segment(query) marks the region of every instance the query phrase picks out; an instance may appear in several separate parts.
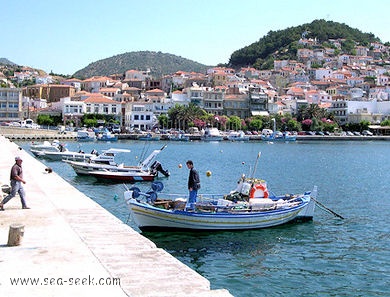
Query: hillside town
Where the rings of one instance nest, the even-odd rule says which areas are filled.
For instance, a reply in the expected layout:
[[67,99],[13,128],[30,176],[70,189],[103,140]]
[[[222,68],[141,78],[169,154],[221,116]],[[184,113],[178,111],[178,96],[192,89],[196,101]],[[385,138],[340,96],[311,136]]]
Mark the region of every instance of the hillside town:
[[[336,54],[336,49],[341,49],[341,40],[329,40],[331,48],[316,47],[316,39],[306,39],[303,34],[297,52],[297,60],[275,60],[273,70],[258,70],[251,67],[243,67],[237,70],[226,67],[213,67],[208,69],[206,74],[180,71],[158,78],[152,77],[147,69],[142,71],[130,69],[123,74],[114,74],[107,76],[92,77],[82,80],[74,78],[64,79],[57,84],[50,75],[41,75],[29,67],[23,67],[21,71],[8,76],[0,71],[0,81],[4,87],[0,89],[0,122],[8,124],[19,123],[26,119],[37,121],[40,114],[60,118],[61,124],[82,127],[84,115],[97,114],[111,117],[118,123],[122,132],[135,130],[151,130],[161,126],[159,119],[163,116],[168,117],[168,111],[176,106],[188,106],[192,103],[212,115],[216,121],[222,117],[228,118],[237,117],[245,123],[249,119],[291,115],[295,118],[302,107],[315,105],[332,115],[332,120],[340,127],[353,123],[369,122],[371,129],[380,134],[390,134],[389,130],[380,125],[390,119],[390,76],[389,47],[379,43],[371,43],[369,47],[355,45],[354,54]],[[167,128],[188,128],[188,124],[168,121]],[[34,84],[19,88],[13,86],[18,83],[32,79]]]

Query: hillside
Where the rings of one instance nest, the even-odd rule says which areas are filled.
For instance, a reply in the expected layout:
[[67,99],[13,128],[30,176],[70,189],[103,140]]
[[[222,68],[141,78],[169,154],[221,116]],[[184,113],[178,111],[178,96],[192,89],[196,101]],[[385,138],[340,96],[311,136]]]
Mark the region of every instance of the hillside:
[[129,52],[104,59],[91,63],[86,67],[76,72],[73,76],[81,79],[93,76],[109,75],[114,74],[121,74],[128,70],[134,69],[135,70],[145,70],[150,69],[151,73],[154,77],[159,77],[166,74],[170,74],[180,70],[183,71],[205,73],[208,67],[208,66],[177,56],[171,54],[158,52],[146,51],[139,51],[137,52]]
[[0,64],[6,65],[10,65],[15,66],[18,65],[14,63],[5,58],[0,58]]
[[297,48],[299,48],[298,41],[304,33],[306,38],[315,38],[324,46],[331,46],[326,42],[330,39],[346,39],[346,52],[348,52],[350,41],[354,41],[361,45],[369,45],[370,42],[380,42],[380,40],[371,33],[363,33],[357,29],[354,29],[345,24],[330,21],[320,20],[315,20],[311,23],[276,31],[271,31],[257,42],[236,51],[231,56],[229,62],[229,66],[235,68],[243,66],[253,66],[259,69],[272,69],[274,60],[291,59],[296,59]]

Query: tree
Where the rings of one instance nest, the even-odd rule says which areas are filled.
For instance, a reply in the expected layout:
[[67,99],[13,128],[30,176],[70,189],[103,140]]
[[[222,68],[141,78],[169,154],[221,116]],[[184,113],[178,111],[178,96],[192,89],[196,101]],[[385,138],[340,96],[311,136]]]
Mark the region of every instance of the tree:
[[237,130],[241,129],[241,119],[237,116],[231,116],[228,121],[228,126],[233,130]]
[[254,130],[258,131],[262,129],[263,125],[263,122],[260,117],[259,119],[258,117],[253,119],[252,118],[249,122],[248,120],[248,125],[250,130]]
[[43,114],[39,114],[41,115],[38,115],[37,119],[37,123],[40,125],[45,125],[50,126],[54,124],[54,120],[52,119],[50,115]]
[[168,127],[168,120],[169,120],[167,115],[163,114],[159,116],[158,119],[159,125],[164,128],[164,127]]
[[383,121],[379,124],[382,126],[390,126],[390,120],[388,119]]

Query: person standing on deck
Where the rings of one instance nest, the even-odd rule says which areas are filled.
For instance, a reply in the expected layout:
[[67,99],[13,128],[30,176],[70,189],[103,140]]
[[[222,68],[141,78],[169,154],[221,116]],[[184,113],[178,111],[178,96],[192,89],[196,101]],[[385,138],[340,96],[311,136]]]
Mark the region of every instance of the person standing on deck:
[[200,190],[200,179],[197,170],[195,170],[192,160],[188,160],[186,163],[188,169],[190,170],[189,173],[188,183],[189,197],[186,207],[186,209],[193,210],[195,209],[195,205],[197,197],[197,192],[199,188]]

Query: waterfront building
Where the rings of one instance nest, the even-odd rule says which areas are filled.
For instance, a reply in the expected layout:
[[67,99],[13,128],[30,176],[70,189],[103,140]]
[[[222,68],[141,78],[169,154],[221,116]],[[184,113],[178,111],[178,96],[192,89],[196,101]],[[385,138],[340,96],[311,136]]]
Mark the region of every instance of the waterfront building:
[[11,122],[18,122],[23,119],[22,100],[22,89],[18,88],[0,88],[0,121]]
[[224,107],[223,103],[227,88],[228,87],[220,86],[212,89],[211,88],[207,90],[203,91],[203,109],[208,113],[216,115],[224,115],[223,108]]

